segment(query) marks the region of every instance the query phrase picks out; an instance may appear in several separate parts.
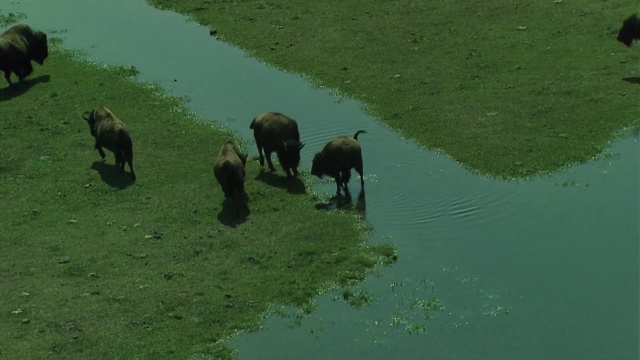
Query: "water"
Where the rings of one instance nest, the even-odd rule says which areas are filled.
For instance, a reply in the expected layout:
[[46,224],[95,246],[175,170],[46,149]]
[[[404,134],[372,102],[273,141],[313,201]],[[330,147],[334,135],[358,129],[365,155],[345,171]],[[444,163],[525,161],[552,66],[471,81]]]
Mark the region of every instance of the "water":
[[[42,1],[1,1],[3,12],[25,12],[32,27],[63,38],[67,48],[84,50],[88,58],[100,63],[137,67],[142,81],[158,83],[176,95],[190,97],[189,108],[205,118],[218,119],[242,137],[250,139],[249,123],[256,114],[266,111],[280,111],[299,120],[303,142],[302,167],[308,171],[313,154],[335,135],[351,135],[360,128],[368,131],[359,137],[365,163],[366,217],[375,227],[370,243],[391,242],[398,248],[399,260],[393,267],[379,269],[356,288],[368,293],[373,303],[353,310],[333,292],[317,298],[318,310],[300,322],[292,317],[266,319],[264,331],[237,336],[232,342],[241,359],[393,359],[638,359],[639,157],[638,141],[630,136],[612,144],[607,157],[548,176],[514,182],[503,182],[472,175],[448,157],[419,149],[364,113],[358,103],[314,87],[300,77],[270,68],[210,36],[207,29],[170,12],[155,10],[141,1],[49,0],[45,9]],[[334,183],[316,181],[318,191],[334,194]],[[351,192],[357,194],[360,189],[358,181],[351,181]]]

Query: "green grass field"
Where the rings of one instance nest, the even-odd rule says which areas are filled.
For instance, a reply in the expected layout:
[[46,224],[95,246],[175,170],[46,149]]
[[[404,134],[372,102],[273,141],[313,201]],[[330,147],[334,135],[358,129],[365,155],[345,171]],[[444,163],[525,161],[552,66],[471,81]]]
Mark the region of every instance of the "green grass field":
[[[267,182],[255,179],[261,174],[256,160],[248,164],[247,188],[252,214],[242,223],[223,203],[223,195],[213,177],[213,160],[224,140],[231,136],[214,129],[212,125],[189,117],[180,101],[126,78],[135,71],[126,68],[104,69],[82,62],[68,53],[55,49],[42,67],[36,66],[35,73],[15,89],[0,87],[0,197],[3,211],[0,220],[0,332],[3,338],[0,359],[116,359],[187,358],[195,353],[216,354],[229,359],[231,352],[221,341],[240,330],[254,330],[270,304],[289,304],[308,307],[315,295],[331,286],[356,283],[381,260],[391,264],[395,256],[393,247],[364,245],[367,225],[349,213],[317,211],[315,197],[304,192],[304,183],[289,183],[277,176],[261,175]],[[107,151],[107,162],[101,161],[82,113],[104,103],[128,125],[134,142],[134,166],[139,180],[133,185],[115,169],[113,155]]]
[[148,0],[154,5],[187,14],[216,30],[219,37],[278,67],[305,74],[322,86],[334,88],[365,103],[372,113],[407,137],[430,149],[440,149],[473,171],[505,178],[520,178],[552,171],[596,157],[626,128],[640,126],[638,102],[640,76],[637,48],[628,49],[614,39],[623,20],[638,10],[638,4],[624,0],[600,1],[410,1],[319,1],[295,0],[252,1]]

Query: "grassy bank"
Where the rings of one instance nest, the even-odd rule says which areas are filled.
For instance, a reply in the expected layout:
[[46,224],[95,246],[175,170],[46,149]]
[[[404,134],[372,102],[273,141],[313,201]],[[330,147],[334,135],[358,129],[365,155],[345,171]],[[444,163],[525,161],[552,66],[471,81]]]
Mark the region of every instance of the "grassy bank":
[[[185,358],[194,353],[217,353],[228,357],[230,351],[218,342],[239,330],[253,329],[270,303],[305,305],[326,286],[360,280],[381,258],[390,259],[394,250],[388,246],[373,247],[362,244],[366,227],[349,214],[315,211],[315,200],[304,192],[304,185],[260,174],[256,161],[249,162],[247,186],[252,214],[241,222],[223,204],[223,195],[213,177],[212,160],[227,135],[213,129],[211,125],[188,117],[180,101],[160,94],[157,90],[129,80],[132,69],[104,69],[78,61],[70,54],[54,49],[42,68],[38,65],[29,79],[10,91],[3,82],[0,89],[0,197],[3,210],[0,219],[0,332],[3,338],[0,359],[110,359]],[[81,114],[99,104],[105,104],[128,124],[134,143],[134,165],[139,180],[133,185],[115,169],[111,152],[103,163],[93,148],[93,139]]]
[[521,177],[556,170],[568,164],[585,161],[601,153],[622,128],[640,125],[638,105],[640,75],[637,49],[628,49],[614,39],[623,19],[638,10],[637,5],[623,0],[585,2],[553,1],[386,1],[252,1],[148,0],[154,5],[191,15],[199,22],[211,26],[221,38],[276,66],[306,74],[322,85],[335,88],[366,103],[374,114],[406,136],[431,149],[441,149],[473,170],[500,177]]

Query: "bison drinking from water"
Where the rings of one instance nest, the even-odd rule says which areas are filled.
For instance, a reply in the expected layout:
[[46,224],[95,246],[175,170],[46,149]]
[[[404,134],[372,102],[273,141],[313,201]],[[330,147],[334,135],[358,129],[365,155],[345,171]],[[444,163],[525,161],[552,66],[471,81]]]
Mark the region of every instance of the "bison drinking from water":
[[340,195],[341,188],[344,189],[345,196],[350,196],[349,190],[347,186],[351,176],[351,168],[354,168],[360,176],[361,187],[364,188],[363,171],[363,163],[361,151],[357,138],[360,133],[367,133],[363,130],[358,130],[352,138],[345,136],[341,136],[327,143],[320,153],[315,153],[312,164],[311,174],[320,178],[324,175],[332,176],[335,180],[337,185],[337,195]]
[[629,47],[631,46],[634,39],[640,39],[640,19],[634,14],[625,20],[622,27],[619,31],[617,36],[617,40]]
[[95,110],[91,111],[89,116],[82,115],[88,123],[91,133],[95,139],[95,147],[104,161],[105,154],[102,148],[103,146],[114,153],[117,166],[119,166],[121,172],[124,172],[125,162],[128,163],[132,180],[136,181],[136,177],[133,167],[133,158],[132,141],[129,133],[124,123],[113,114],[110,110],[103,106],[99,106]]
[[5,77],[10,86],[13,85],[10,78],[12,71],[21,80],[33,72],[33,68],[31,64],[31,59],[42,65],[48,56],[48,52],[47,35],[40,31],[36,31],[27,25],[23,24],[18,24],[11,27],[0,35],[0,70],[4,71]]
[[271,160],[271,152],[276,151],[280,163],[286,173],[288,178],[292,177],[291,171],[293,171],[293,176],[297,176],[300,159],[300,150],[305,146],[300,141],[300,137],[296,121],[283,114],[275,112],[268,112],[255,117],[251,123],[250,128],[254,130],[254,135],[260,158],[259,158],[261,166],[264,166],[264,160],[263,149],[266,156],[267,162],[271,171],[276,171]]
[[245,169],[247,154],[243,154],[235,145],[232,141],[229,140],[223,144],[219,153],[214,163],[214,174],[216,179],[220,185],[226,198],[234,201],[238,207],[238,210],[248,210],[248,197],[245,191],[244,185],[245,177]]

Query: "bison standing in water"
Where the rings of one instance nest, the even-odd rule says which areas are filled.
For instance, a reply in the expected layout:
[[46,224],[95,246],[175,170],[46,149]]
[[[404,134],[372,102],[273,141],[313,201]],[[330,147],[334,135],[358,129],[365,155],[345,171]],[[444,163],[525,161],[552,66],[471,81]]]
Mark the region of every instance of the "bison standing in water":
[[10,86],[13,85],[10,78],[12,71],[21,80],[28,76],[33,72],[33,68],[31,64],[32,59],[42,66],[48,55],[47,35],[40,31],[36,31],[27,25],[23,24],[18,24],[11,27],[0,35],[0,70],[4,71],[5,77]]
[[347,185],[351,176],[351,170],[353,167],[360,176],[361,187],[364,189],[363,171],[363,164],[361,148],[357,140],[359,133],[367,133],[363,130],[358,130],[352,138],[345,136],[341,136],[327,143],[320,153],[315,153],[312,164],[311,174],[320,178],[324,175],[332,176],[335,180],[337,185],[337,195],[341,195],[341,189],[344,189],[345,196],[349,197],[350,195]]
[[100,106],[92,111],[88,117],[84,115],[82,116],[88,123],[91,133],[95,139],[95,148],[99,153],[103,161],[106,156],[102,148],[102,146],[113,152],[115,156],[116,165],[119,166],[121,172],[124,172],[125,162],[128,163],[132,180],[135,181],[136,177],[133,167],[133,157],[132,140],[125,124],[113,114],[110,110],[103,106]]
[[226,198],[234,201],[238,208],[238,214],[241,211],[248,211],[248,196],[245,191],[244,185],[246,172],[245,169],[247,154],[243,154],[235,145],[233,141],[229,140],[223,144],[219,153],[214,163],[214,174],[217,181],[219,183]]
[[264,160],[263,149],[266,156],[267,162],[271,171],[276,171],[271,160],[271,152],[276,151],[280,163],[289,178],[293,176],[297,176],[300,159],[300,150],[305,146],[300,141],[300,137],[296,121],[283,114],[275,112],[268,112],[260,115],[253,119],[249,128],[254,130],[254,135],[260,158],[259,158],[261,166],[264,166]]
[[622,27],[619,31],[617,36],[617,40],[629,47],[631,46],[634,39],[640,39],[640,19],[634,14],[627,18],[624,22]]

